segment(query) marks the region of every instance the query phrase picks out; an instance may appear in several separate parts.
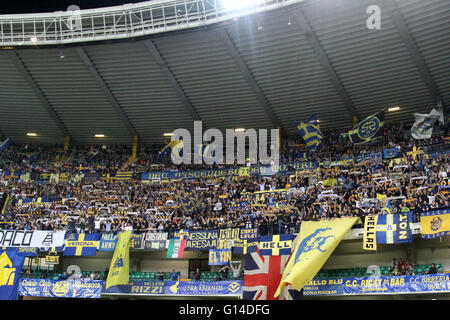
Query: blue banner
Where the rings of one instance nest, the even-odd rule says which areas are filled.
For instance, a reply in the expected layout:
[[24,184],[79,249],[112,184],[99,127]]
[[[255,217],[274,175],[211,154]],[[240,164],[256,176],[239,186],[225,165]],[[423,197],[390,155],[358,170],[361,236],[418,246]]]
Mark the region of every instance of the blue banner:
[[187,238],[185,250],[203,250],[212,248],[216,248],[218,244],[219,234],[219,230],[199,230],[195,231],[190,231]]
[[114,234],[103,234],[100,240],[99,244],[98,251],[114,251],[117,243],[118,237]]
[[39,252],[39,250],[38,248],[30,247],[20,247],[22,248],[18,248],[18,255],[20,255],[30,257],[37,257]]
[[237,280],[235,281],[169,281],[165,282],[165,287],[164,287],[166,295],[186,295],[190,296],[205,295],[242,295],[242,288],[243,280]]
[[[243,171],[238,167],[230,168],[189,171],[161,171],[147,172],[142,174],[141,179],[142,181],[147,182],[151,180],[183,179],[193,179],[214,177],[233,176],[238,176],[243,175]],[[316,169],[318,164],[314,161],[302,161],[298,162],[284,163],[279,165],[278,170],[278,174],[284,174],[288,172]],[[248,167],[248,171],[245,171],[245,174],[256,175],[261,175],[261,173],[267,167],[261,166],[252,166]]]
[[45,279],[21,279],[19,291],[21,296],[49,297],[62,298],[101,298],[101,294],[103,281],[68,280],[57,281]]
[[17,300],[18,294],[18,287],[21,271],[23,267],[25,256],[18,253],[18,248],[11,248],[1,249],[0,247],[0,300]]
[[306,285],[303,290],[305,296],[331,296],[354,295],[398,294],[413,293],[425,293],[450,292],[450,274],[438,274],[436,275],[397,276],[385,276],[365,278],[351,278],[319,279],[313,280]]
[[234,281],[139,281],[131,282],[127,285],[119,286],[115,288],[112,287],[105,291],[105,293],[116,293],[154,295],[186,295],[190,296],[207,295],[242,295],[242,290],[243,280],[236,280]]
[[394,158],[398,156],[399,154],[399,148],[393,148],[389,149],[383,149],[383,158],[386,159]]

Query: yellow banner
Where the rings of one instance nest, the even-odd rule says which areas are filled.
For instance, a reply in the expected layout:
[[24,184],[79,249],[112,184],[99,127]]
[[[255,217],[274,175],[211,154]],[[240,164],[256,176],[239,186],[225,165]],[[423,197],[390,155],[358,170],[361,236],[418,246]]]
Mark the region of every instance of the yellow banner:
[[379,216],[374,215],[370,215],[366,217],[364,226],[363,245],[363,249],[366,250],[377,250],[376,233],[376,228],[378,217]]
[[112,286],[119,285],[127,285],[129,278],[129,251],[131,236],[131,231],[120,232],[119,237],[113,257],[111,261],[110,268],[107,279],[106,285],[106,289]]
[[420,220],[421,222],[421,230],[422,238],[429,239],[447,235],[450,235],[450,209],[446,209],[442,210],[436,210],[428,212],[422,213]]
[[302,222],[295,248],[284,271],[281,281],[274,297],[278,297],[286,285],[291,284],[295,290],[300,290],[310,281],[311,281],[346,234],[357,221],[358,217],[345,218],[316,221],[308,221]]

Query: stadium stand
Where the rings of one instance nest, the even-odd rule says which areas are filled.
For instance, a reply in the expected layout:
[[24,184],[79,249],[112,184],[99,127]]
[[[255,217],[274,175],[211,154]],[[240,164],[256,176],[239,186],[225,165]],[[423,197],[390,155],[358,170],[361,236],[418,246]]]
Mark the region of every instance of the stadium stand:
[[[448,4],[435,0],[428,5],[416,0],[343,0],[341,5],[332,1],[263,0],[244,16],[220,6],[221,1],[194,0],[190,8],[181,0],[164,0],[162,12],[157,3],[132,4],[107,10],[81,11],[82,16],[59,17],[57,12],[50,14],[63,27],[59,30],[38,14],[33,19],[0,15],[0,275],[0,300],[33,297],[109,298],[145,296],[212,297],[259,300],[376,295],[441,294],[450,296],[450,267],[448,239],[450,234],[449,181],[448,68],[449,30],[443,23],[450,14]],[[175,164],[170,154],[180,157],[182,148],[167,136],[179,126],[193,133],[191,120],[204,122],[205,128],[233,129],[280,129],[278,164],[251,165],[250,151],[245,148],[245,163],[207,164]],[[382,29],[369,27],[359,13],[379,4],[387,12]],[[25,244],[27,235],[39,238],[41,246]],[[118,15],[130,17],[130,21],[116,21]],[[314,263],[302,264],[305,253]],[[20,277],[13,277],[14,269],[21,270]],[[90,20],[89,27],[76,27]],[[349,228],[336,225],[343,221]]]

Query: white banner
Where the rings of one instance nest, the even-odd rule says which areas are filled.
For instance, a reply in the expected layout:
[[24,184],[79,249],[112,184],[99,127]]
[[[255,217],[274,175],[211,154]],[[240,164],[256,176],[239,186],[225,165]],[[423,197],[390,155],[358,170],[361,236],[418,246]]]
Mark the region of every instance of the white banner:
[[434,122],[439,119],[442,124],[443,122],[443,116],[440,112],[435,109],[431,109],[433,110],[428,114],[424,114],[414,113],[415,121],[411,129],[411,133],[414,139],[428,139],[432,136]]
[[64,245],[65,231],[40,231],[18,230],[0,230],[0,247],[31,247],[44,248],[59,247]]

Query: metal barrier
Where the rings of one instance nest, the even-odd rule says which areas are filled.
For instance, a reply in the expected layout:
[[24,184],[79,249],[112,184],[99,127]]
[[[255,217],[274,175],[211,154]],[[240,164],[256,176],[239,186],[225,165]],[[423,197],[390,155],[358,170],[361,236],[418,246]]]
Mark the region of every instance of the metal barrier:
[[[244,1],[228,0],[163,0],[159,1],[150,1],[134,4],[87,10],[73,10],[62,12],[35,14],[7,15],[0,15],[0,46],[47,45],[63,44],[92,41],[119,39],[129,38],[208,25],[241,17],[249,14],[260,13],[302,2],[305,0],[248,0]],[[236,7],[227,6],[232,2]]]

